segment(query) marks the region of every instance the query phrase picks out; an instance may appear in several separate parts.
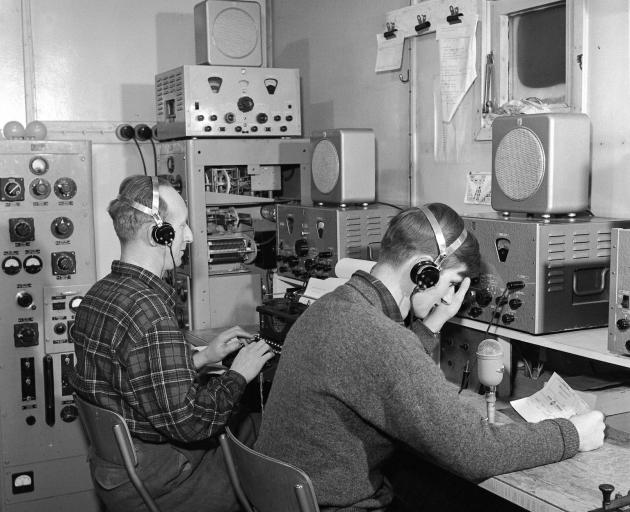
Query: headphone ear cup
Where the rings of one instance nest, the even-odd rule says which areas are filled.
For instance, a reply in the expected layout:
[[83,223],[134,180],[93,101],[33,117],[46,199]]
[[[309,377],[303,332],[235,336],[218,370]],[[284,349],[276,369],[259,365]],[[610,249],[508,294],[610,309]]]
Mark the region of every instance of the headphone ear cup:
[[435,286],[438,282],[440,278],[440,269],[431,261],[420,261],[413,266],[410,272],[411,281],[422,290]]
[[157,244],[166,246],[171,245],[175,237],[175,232],[171,224],[164,222],[159,226],[155,225],[152,230],[152,238]]

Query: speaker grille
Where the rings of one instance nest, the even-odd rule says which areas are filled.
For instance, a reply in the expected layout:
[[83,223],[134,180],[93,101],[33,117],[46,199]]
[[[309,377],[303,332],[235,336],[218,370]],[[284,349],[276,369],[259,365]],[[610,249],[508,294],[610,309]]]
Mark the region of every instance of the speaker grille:
[[248,12],[238,8],[227,8],[220,12],[215,19],[213,24],[212,37],[218,51],[228,57],[235,59],[245,58],[255,50],[258,42],[259,32],[257,21],[252,18]]
[[340,173],[340,164],[338,155],[334,144],[327,140],[323,140],[318,142],[314,149],[312,159],[312,175],[313,183],[321,193],[327,194],[331,192],[337,184]]
[[515,128],[507,133],[499,143],[495,157],[495,175],[499,186],[504,194],[512,200],[524,200],[536,193],[542,182],[545,170],[545,155],[543,145],[535,133],[526,128]]

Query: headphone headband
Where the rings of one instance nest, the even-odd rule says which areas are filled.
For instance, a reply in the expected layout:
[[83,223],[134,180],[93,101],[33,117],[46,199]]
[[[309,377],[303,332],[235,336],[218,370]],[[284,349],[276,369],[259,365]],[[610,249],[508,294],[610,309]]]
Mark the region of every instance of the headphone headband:
[[133,208],[152,217],[157,226],[159,227],[164,223],[159,213],[159,182],[156,176],[151,177],[152,183],[152,206],[150,209],[146,206],[123,195],[118,195],[117,199],[124,202]]
[[468,234],[466,229],[464,228],[456,240],[455,240],[448,246],[446,246],[446,241],[442,230],[438,221],[432,211],[426,206],[422,206],[420,209],[428,220],[432,228],[438,247],[438,255],[434,262],[437,267],[440,268],[445,259],[452,254],[463,244],[466,239]]

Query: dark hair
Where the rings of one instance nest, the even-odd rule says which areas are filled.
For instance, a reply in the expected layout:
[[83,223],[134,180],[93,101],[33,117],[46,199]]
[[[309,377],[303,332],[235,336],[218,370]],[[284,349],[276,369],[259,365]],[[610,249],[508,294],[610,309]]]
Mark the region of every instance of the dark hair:
[[[431,256],[435,259],[438,255],[439,249],[433,229],[429,221],[421,209],[415,207],[404,210],[391,219],[387,230],[382,240],[379,257],[379,261],[395,266],[399,266],[412,257],[424,254]],[[480,265],[480,256],[478,242],[469,231],[466,239],[456,251],[444,260],[441,268],[450,268],[459,264],[466,264],[468,276],[478,276]],[[426,205],[437,219],[448,246],[459,237],[465,227],[463,219],[451,208],[447,205],[442,203],[431,203]]]
[[[143,225],[154,222],[151,216],[132,207],[125,199],[136,202],[152,209],[153,189],[152,177],[143,175],[135,175],[125,178],[120,184],[118,197],[110,202],[107,211],[112,219],[115,231],[120,241],[124,243],[134,239],[137,235],[138,231]],[[167,204],[160,196],[158,210],[161,219],[165,219],[167,214]],[[165,178],[158,178],[158,187],[172,186]]]

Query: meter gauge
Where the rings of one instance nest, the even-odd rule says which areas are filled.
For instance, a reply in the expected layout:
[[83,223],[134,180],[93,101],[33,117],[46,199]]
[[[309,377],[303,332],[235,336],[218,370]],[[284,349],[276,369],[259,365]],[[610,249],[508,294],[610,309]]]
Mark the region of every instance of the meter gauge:
[[40,156],[35,156],[30,160],[29,165],[29,169],[32,173],[36,175],[40,175],[44,174],[48,171],[49,167],[48,161],[44,158]]

